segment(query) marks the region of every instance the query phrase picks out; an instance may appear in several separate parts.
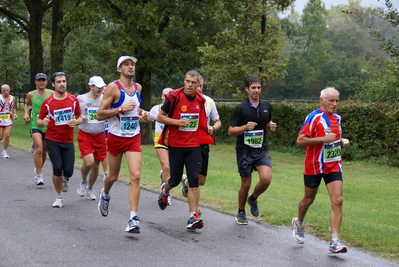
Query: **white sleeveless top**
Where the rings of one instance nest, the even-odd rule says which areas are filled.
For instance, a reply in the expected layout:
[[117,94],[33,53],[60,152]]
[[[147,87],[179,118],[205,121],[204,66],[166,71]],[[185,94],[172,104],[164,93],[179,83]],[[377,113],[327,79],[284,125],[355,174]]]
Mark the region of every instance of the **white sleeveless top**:
[[120,98],[118,102],[111,105],[111,108],[117,108],[131,101],[137,102],[133,111],[124,112],[124,114],[119,114],[108,119],[108,131],[112,134],[121,137],[132,137],[140,133],[139,114],[140,104],[142,101],[139,94],[138,89],[136,84],[134,82],[133,84],[136,90],[132,96],[126,93],[121,84],[116,80],[115,82],[120,90]]

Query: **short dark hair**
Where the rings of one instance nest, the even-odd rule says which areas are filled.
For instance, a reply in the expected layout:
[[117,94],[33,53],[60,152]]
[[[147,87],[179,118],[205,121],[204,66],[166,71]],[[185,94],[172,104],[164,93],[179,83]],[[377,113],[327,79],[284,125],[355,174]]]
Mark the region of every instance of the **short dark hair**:
[[66,76],[65,72],[55,72],[52,76],[52,82],[55,82],[55,77],[62,76]]
[[194,70],[192,70],[188,71],[185,75],[185,79],[187,76],[188,75],[193,76],[191,77],[197,76],[197,81],[199,82],[201,77],[202,77],[198,71]]
[[245,81],[245,86],[246,88],[250,86],[251,84],[256,83],[260,83],[262,86],[262,82],[261,81],[258,77],[254,76],[250,76],[252,77],[248,77]]

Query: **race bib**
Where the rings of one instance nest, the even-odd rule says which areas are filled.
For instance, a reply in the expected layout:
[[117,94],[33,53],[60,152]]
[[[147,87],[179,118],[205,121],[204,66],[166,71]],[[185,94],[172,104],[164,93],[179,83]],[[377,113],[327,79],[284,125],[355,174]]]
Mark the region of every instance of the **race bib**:
[[261,148],[263,143],[264,133],[264,131],[262,130],[251,130],[253,131],[248,131],[244,132],[244,144],[250,147],[255,148]]
[[132,133],[137,129],[137,128],[139,124],[139,116],[121,116],[120,119],[120,129],[122,133],[127,133],[125,134]]
[[179,127],[179,131],[190,131],[192,132],[197,131],[199,122],[199,115],[198,113],[194,113],[190,114],[188,113],[184,113],[186,114],[181,114],[180,118],[182,119],[187,118],[185,119],[189,119],[189,125],[186,127]]
[[96,117],[98,109],[99,108],[87,108],[87,117],[88,123],[100,123],[100,121],[98,121]]
[[7,120],[11,118],[11,114],[3,112],[0,112],[0,120]]
[[54,110],[54,117],[55,125],[67,125],[67,122],[71,120],[72,120],[72,115],[73,115],[71,106],[68,108]]
[[325,163],[339,161],[341,160],[341,144],[340,140],[338,140],[331,143],[324,143],[324,161]]

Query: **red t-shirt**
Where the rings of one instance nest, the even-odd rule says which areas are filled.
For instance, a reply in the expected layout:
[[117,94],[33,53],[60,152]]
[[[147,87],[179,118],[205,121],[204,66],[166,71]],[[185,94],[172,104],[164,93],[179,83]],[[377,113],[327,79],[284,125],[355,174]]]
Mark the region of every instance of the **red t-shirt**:
[[335,113],[331,115],[327,114],[321,109],[317,109],[308,115],[299,133],[311,137],[321,137],[326,135],[331,132],[337,134],[335,141],[330,144],[321,143],[305,147],[306,153],[304,161],[304,175],[314,175],[322,173],[327,174],[331,172],[342,172],[341,147],[341,116]]
[[62,100],[55,99],[53,95],[44,100],[42,104],[38,118],[43,120],[47,115],[50,120],[48,127],[46,131],[46,139],[52,140],[57,142],[68,143],[73,143],[74,137],[74,127],[71,127],[65,123],[74,117],[76,118],[80,116],[81,114],[80,106],[76,97],[70,94],[67,94],[67,97]]

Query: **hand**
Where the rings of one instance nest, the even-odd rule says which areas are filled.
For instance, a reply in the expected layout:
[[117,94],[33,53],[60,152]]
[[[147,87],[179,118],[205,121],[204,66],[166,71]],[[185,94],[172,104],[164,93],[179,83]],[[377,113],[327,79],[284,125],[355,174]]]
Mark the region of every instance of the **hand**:
[[43,126],[46,127],[47,127],[50,121],[50,120],[47,115],[43,120]]
[[329,143],[334,142],[336,138],[336,134],[334,133],[328,133],[325,137],[324,143]]
[[28,114],[27,116],[25,113],[24,117],[24,121],[27,123],[31,122],[30,121],[30,118]]
[[136,102],[132,101],[129,102],[125,104],[126,105],[121,106],[123,112],[130,111],[134,110],[134,109],[136,106]]
[[17,113],[14,113],[13,120],[19,119],[18,118],[18,117]]
[[253,122],[250,121],[250,123],[249,121],[246,125],[246,131],[249,131],[254,129],[256,125],[259,125],[257,123]]
[[148,122],[150,118],[150,113],[146,111],[143,110],[142,112],[142,116],[141,117],[144,122]]
[[270,129],[272,131],[276,131],[276,127],[277,127],[276,123],[275,123],[271,121],[268,123],[269,130]]
[[181,119],[180,120],[179,118],[178,123],[177,125],[183,127],[187,127],[189,124],[189,119],[185,118]]

